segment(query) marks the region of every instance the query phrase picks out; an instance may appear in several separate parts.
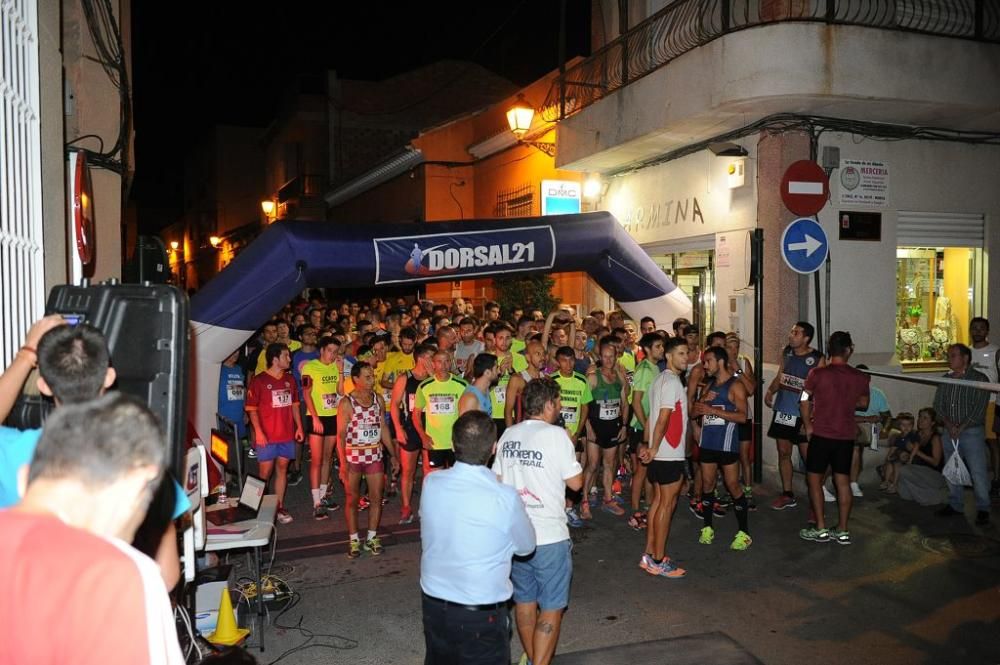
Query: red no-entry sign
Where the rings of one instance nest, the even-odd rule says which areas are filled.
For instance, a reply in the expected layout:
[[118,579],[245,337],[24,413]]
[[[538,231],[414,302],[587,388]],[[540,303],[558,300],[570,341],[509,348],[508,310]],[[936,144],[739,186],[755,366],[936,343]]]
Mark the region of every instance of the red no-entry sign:
[[829,179],[825,172],[817,163],[807,160],[800,160],[790,165],[786,171],[781,183],[781,197],[787,208],[796,215],[809,216],[817,214],[825,205],[829,197]]

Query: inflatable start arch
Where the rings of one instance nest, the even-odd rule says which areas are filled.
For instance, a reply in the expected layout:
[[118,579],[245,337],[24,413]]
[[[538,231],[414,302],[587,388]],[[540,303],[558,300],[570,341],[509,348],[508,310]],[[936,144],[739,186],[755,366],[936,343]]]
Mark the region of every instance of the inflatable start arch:
[[308,287],[369,288],[383,284],[421,283],[501,275],[585,271],[635,320],[651,315],[662,328],[680,316],[690,317],[691,303],[608,212],[575,215],[429,223],[347,225],[338,222],[284,221],[272,225],[192,299],[194,425],[204,441],[214,425],[220,364],[278,310]]

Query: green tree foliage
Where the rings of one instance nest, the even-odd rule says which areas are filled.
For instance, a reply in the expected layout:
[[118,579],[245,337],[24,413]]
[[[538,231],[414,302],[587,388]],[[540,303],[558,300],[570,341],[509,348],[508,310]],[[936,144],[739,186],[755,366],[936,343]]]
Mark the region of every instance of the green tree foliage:
[[515,308],[522,308],[526,310],[537,309],[545,313],[550,312],[560,301],[551,294],[555,282],[548,273],[536,275],[509,277],[494,277],[494,285],[496,289],[498,302],[504,315],[508,316]]

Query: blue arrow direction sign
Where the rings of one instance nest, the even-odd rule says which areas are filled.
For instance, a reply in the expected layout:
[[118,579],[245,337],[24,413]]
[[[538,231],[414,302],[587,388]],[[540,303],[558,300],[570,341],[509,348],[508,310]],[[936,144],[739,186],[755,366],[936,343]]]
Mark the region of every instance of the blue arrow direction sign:
[[826,259],[829,251],[829,247],[827,235],[817,221],[807,218],[799,218],[788,225],[783,232],[781,240],[781,248],[782,256],[787,265],[794,271],[801,274],[811,274],[820,268]]

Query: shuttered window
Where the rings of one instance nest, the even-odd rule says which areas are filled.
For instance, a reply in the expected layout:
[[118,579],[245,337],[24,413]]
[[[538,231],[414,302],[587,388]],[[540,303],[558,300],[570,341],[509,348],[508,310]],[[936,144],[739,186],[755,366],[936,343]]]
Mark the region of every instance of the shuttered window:
[[960,247],[983,248],[984,238],[984,216],[979,214],[899,211],[897,219],[897,246],[937,247]]
[[41,183],[39,117],[39,83],[37,17],[37,0],[15,0],[0,3],[0,357],[1,369],[9,365],[32,321],[39,317],[44,309],[44,282],[41,207]]

